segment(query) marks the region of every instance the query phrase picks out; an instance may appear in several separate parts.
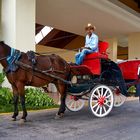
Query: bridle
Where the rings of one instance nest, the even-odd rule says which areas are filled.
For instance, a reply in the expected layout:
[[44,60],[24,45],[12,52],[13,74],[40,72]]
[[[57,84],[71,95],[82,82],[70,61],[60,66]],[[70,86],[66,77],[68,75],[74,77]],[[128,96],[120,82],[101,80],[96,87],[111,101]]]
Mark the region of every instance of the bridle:
[[1,61],[5,59],[7,59],[7,56],[0,58],[0,62]]

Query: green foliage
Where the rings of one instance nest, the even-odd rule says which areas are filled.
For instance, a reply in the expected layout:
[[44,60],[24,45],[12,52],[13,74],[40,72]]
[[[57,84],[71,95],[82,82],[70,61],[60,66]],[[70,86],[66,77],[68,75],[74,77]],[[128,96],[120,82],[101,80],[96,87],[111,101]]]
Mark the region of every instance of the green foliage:
[[1,72],[3,73],[0,73],[0,85],[2,85],[3,81],[4,83],[5,77],[5,73]]
[[128,90],[128,92],[133,93],[137,92],[136,91],[136,87],[135,86],[131,86]]
[[[27,88],[25,91],[26,105],[27,109],[43,109],[56,107],[58,106],[54,104],[53,99],[50,98],[47,94],[48,93],[44,93],[42,90],[35,88]],[[0,88],[0,112],[9,112],[13,111],[13,98],[12,91],[8,88],[2,87],[4,88]],[[21,105],[19,105],[19,109],[21,110]]]
[[53,99],[50,98],[47,94],[43,92],[39,89],[35,88],[29,88],[27,89],[26,90],[26,104],[30,106],[31,107],[38,107],[49,106],[47,107],[52,106],[54,105]]
[[4,88],[0,88],[0,105],[4,105],[11,104],[13,99],[11,90],[9,88],[3,87]]

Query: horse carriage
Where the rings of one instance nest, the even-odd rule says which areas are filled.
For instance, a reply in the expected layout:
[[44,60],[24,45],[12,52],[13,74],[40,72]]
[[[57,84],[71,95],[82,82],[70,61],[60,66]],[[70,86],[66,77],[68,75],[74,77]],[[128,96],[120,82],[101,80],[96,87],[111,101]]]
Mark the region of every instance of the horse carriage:
[[123,61],[119,63],[116,63],[110,60],[106,51],[108,47],[108,42],[99,42],[99,52],[88,54],[85,58],[82,65],[77,65],[69,64],[64,60],[60,57],[56,55],[41,55],[33,52],[25,53],[21,52],[10,47],[3,42],[0,42],[0,62],[4,68],[7,77],[12,86],[13,90],[14,100],[14,113],[12,117],[15,121],[18,114],[18,99],[20,95],[20,97],[23,113],[22,119],[26,120],[27,114],[25,103],[25,96],[24,87],[27,86],[43,87],[52,82],[56,84],[57,88],[60,93],[61,97],[61,103],[57,116],[62,117],[65,111],[65,105],[69,111],[79,111],[84,107],[86,99],[87,101],[88,99],[90,111],[97,117],[104,117],[108,115],[114,107],[118,107],[122,105],[125,101],[127,97],[132,95],[129,92],[130,87],[133,86],[137,89],[134,96],[140,96],[140,60],[133,60]]
[[106,51],[108,47],[108,43],[106,42],[100,42],[99,45],[99,52],[93,53],[86,56],[84,60],[82,65],[76,66],[78,65],[71,66],[71,78],[72,86],[69,86],[67,90],[66,106],[68,110],[73,111],[77,111],[81,110],[84,106],[85,105],[85,101],[88,100],[89,104],[88,104],[91,111],[96,117],[104,117],[108,115],[114,107],[118,107],[122,105],[125,101],[127,97],[131,95],[132,94],[128,92],[128,89],[132,86],[136,86],[136,91],[135,96],[139,96],[139,76],[140,70],[139,63],[140,65],[140,60],[123,61],[119,63],[115,63],[112,61],[108,59],[108,55]]

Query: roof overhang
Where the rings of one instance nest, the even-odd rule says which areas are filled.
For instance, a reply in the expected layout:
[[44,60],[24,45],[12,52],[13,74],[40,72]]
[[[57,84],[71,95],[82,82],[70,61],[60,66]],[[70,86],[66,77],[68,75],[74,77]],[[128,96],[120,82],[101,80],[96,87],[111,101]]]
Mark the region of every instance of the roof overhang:
[[133,32],[140,32],[140,20],[139,16],[135,15],[134,14],[119,6],[113,3],[108,0],[37,0],[36,9],[36,22],[40,24],[51,26],[58,29],[70,32],[81,35],[84,35],[84,28],[87,23],[92,23],[97,27],[96,31],[100,38],[101,39],[103,39],[113,37],[119,37],[127,35]]

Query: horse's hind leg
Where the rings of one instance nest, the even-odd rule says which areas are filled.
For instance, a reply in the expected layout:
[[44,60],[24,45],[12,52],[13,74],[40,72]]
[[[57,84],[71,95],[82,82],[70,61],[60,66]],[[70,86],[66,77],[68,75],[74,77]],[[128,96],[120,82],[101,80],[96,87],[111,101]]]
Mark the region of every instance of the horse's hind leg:
[[59,92],[60,92],[61,98],[61,102],[60,107],[58,113],[57,113],[55,118],[58,119],[58,118],[62,118],[66,109],[65,102],[66,97],[66,93],[65,90],[66,92],[66,87],[64,83],[62,85],[61,81],[58,85],[56,85]]
[[19,97],[18,92],[16,87],[12,85],[13,92],[13,96],[14,108],[14,112],[12,118],[13,121],[16,121],[16,117],[18,116],[18,101]]
[[23,96],[20,96],[20,99],[23,112],[23,116],[20,118],[24,121],[26,121],[27,113],[27,112],[25,104],[25,95],[21,95]]

